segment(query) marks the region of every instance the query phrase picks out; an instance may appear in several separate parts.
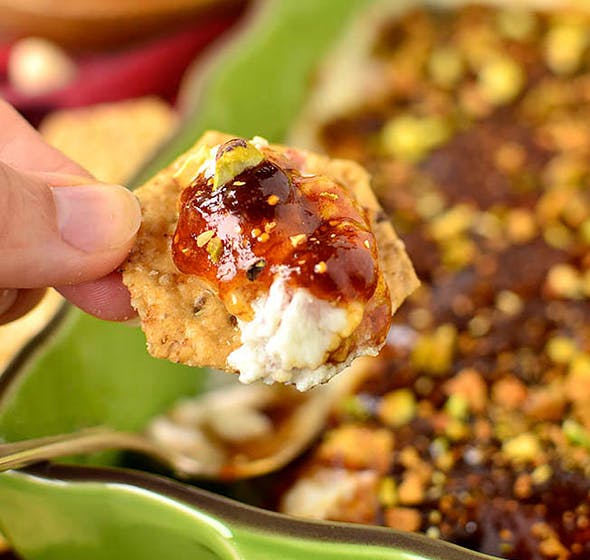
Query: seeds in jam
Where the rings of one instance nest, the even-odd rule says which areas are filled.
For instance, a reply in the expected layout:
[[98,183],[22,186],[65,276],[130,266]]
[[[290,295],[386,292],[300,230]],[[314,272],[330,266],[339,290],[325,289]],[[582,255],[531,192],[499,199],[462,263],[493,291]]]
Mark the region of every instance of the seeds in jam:
[[172,244],[173,260],[181,272],[201,276],[217,291],[229,311],[239,318],[247,319],[251,312],[250,304],[257,296],[267,293],[275,277],[279,275],[293,288],[306,288],[316,297],[342,306],[353,301],[368,302],[375,291],[378,279],[376,243],[365,212],[338,183],[325,176],[307,175],[294,168],[287,156],[261,151],[243,139],[233,139],[220,146],[217,151],[214,177],[199,174],[181,194],[178,224]]

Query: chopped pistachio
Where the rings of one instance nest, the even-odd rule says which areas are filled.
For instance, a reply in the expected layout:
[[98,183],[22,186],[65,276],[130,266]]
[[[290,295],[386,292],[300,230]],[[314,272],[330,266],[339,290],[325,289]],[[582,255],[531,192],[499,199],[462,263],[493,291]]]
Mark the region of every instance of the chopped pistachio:
[[501,35],[509,39],[520,41],[525,41],[533,36],[537,26],[536,17],[534,13],[523,8],[508,8],[497,11],[496,24]]
[[537,226],[533,215],[530,210],[522,208],[514,208],[509,211],[506,216],[506,232],[509,240],[516,244],[526,243],[534,238],[537,232]]
[[563,433],[572,444],[581,446],[590,449],[590,432],[577,422],[571,419],[567,419],[563,422],[562,427]]
[[477,252],[474,242],[465,236],[461,235],[446,241],[443,245],[442,250],[442,262],[448,269],[455,270],[459,270],[472,262]]
[[545,39],[545,54],[546,62],[551,71],[558,75],[568,75],[574,73],[580,66],[585,49],[588,47],[590,37],[588,28],[580,22],[575,22],[571,22],[554,25],[548,32]]
[[469,321],[468,325],[469,333],[474,337],[479,337],[484,336],[490,331],[491,323],[490,318],[483,314],[479,314],[474,317]]
[[[447,437],[453,441],[459,441],[466,438],[469,434],[469,430],[467,425],[464,421],[453,418],[448,422],[445,428],[445,433]],[[439,458],[439,461],[437,461],[437,465],[444,470],[444,467]]]
[[221,155],[216,159],[215,166],[215,172],[213,184],[213,190],[217,189],[235,178],[241,173],[247,169],[254,167],[263,161],[265,155],[250,143],[244,142],[231,147],[224,151],[224,147],[232,140],[221,146],[218,151]]
[[581,291],[582,287],[580,275],[576,269],[570,265],[562,263],[554,266],[549,271],[547,277],[547,282],[548,286],[557,296],[574,299],[579,299],[582,295]]
[[590,269],[586,270],[582,276],[581,284],[581,288],[583,293],[585,297],[589,298],[590,296]]
[[584,221],[580,226],[578,230],[579,235],[581,239],[584,243],[590,244],[590,218]]
[[474,232],[491,240],[496,240],[502,238],[503,226],[502,221],[495,213],[488,211],[480,212],[472,227]]
[[533,483],[537,485],[541,485],[549,481],[553,474],[553,468],[548,464],[542,464],[537,467],[532,471],[531,476]]
[[211,230],[207,230],[198,235],[196,240],[197,244],[198,247],[202,247],[206,245],[213,238],[215,234],[215,231]]
[[296,247],[302,243],[306,240],[306,234],[299,234],[289,237],[290,241],[293,247]]
[[320,274],[322,274],[326,272],[327,270],[327,264],[323,261],[321,261],[315,265],[314,268],[314,272]]
[[363,421],[368,419],[371,415],[371,414],[363,400],[357,395],[351,395],[344,399],[341,403],[339,407],[344,414],[351,417],[356,420]]
[[476,214],[471,206],[464,204],[458,204],[435,218],[429,225],[429,233],[435,240],[440,242],[457,236],[469,229],[475,220]]
[[422,515],[418,508],[400,507],[393,507],[385,510],[384,515],[384,523],[389,527],[403,531],[412,532],[418,531],[422,524]]
[[442,211],[444,207],[444,200],[441,194],[436,191],[429,191],[416,199],[416,210],[423,219],[431,219]]
[[572,339],[562,336],[556,336],[548,340],[545,350],[550,359],[557,364],[569,364],[574,358],[578,352],[577,346]]
[[460,81],[464,73],[464,62],[458,49],[451,47],[442,47],[433,51],[428,62],[428,71],[433,81],[438,85],[447,88],[453,87]]
[[523,88],[525,76],[519,65],[513,60],[506,56],[497,56],[484,64],[478,74],[478,82],[480,90],[486,99],[491,103],[495,105],[503,105],[509,103],[515,99]]
[[502,449],[505,454],[512,460],[519,462],[520,461],[533,461],[538,458],[541,452],[541,447],[538,439],[533,433],[522,433],[504,442]]
[[420,474],[412,470],[406,472],[401,482],[398,487],[397,492],[399,503],[406,505],[414,505],[422,503],[425,497],[425,485]]
[[523,302],[519,295],[509,290],[501,290],[496,297],[496,306],[501,312],[511,316],[517,315],[523,310]]
[[382,422],[389,426],[398,427],[402,426],[410,422],[416,416],[416,402],[415,397],[412,391],[408,389],[399,389],[384,395],[379,405],[378,415]]
[[570,360],[569,364],[569,368],[568,377],[583,379],[586,381],[590,381],[590,356],[586,353],[576,353],[576,355]]
[[434,539],[438,539],[441,535],[440,530],[439,528],[435,526],[430,526],[432,527],[428,527],[425,533],[427,537]]
[[412,327],[420,330],[425,329],[431,326],[433,319],[432,314],[429,309],[423,308],[417,308],[411,310],[408,315],[408,320]]
[[223,243],[219,237],[212,237],[207,244],[207,251],[209,255],[212,262],[217,263],[220,259],[223,248]]
[[567,227],[560,223],[548,225],[543,232],[543,238],[548,244],[557,249],[566,249],[573,241],[573,235]]
[[469,404],[468,399],[461,395],[457,394],[451,394],[445,403],[444,408],[447,413],[453,418],[457,420],[461,420],[465,419],[468,415],[469,409]]
[[413,350],[411,357],[413,367],[436,375],[446,373],[451,366],[454,355],[457,337],[457,332],[455,326],[451,324],[446,324],[439,326],[433,333],[421,335]]
[[397,486],[395,480],[391,477],[384,477],[379,484],[378,493],[379,501],[383,506],[388,507],[395,506],[398,500],[397,491]]
[[382,144],[386,153],[401,160],[413,162],[418,161],[424,157],[433,149],[444,143],[451,136],[451,131],[447,122],[439,117],[419,117],[411,115],[400,115],[387,122],[382,132]]

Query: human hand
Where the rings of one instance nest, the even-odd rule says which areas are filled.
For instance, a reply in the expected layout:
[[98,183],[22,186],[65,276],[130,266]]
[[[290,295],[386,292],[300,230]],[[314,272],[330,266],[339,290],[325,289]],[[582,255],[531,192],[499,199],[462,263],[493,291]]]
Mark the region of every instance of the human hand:
[[9,105],[0,100],[0,324],[14,320],[29,311],[40,299],[46,287],[52,286],[74,304],[97,317],[112,320],[127,320],[135,315],[119,273],[114,271],[124,260],[132,245],[141,221],[139,204],[133,194],[122,186],[100,184],[86,171],[57,150],[45,143],[41,136]]

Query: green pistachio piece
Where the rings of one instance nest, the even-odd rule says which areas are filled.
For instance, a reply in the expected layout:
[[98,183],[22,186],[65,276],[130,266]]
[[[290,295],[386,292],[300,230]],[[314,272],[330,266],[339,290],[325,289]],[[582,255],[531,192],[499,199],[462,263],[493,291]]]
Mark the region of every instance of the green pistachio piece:
[[439,117],[434,116],[428,117],[421,117],[407,114],[395,117],[386,123],[382,133],[382,145],[385,152],[390,155],[405,161],[414,162],[421,160],[433,149],[443,144],[451,136],[452,132],[447,121]]
[[216,263],[219,261],[223,248],[223,243],[219,237],[213,237],[207,244],[207,252],[208,252],[212,262]]
[[581,425],[577,422],[571,419],[568,419],[563,422],[562,427],[563,432],[567,439],[573,444],[588,448],[590,448],[590,433]]
[[584,52],[588,46],[589,42],[589,30],[584,24],[573,22],[569,24],[565,23],[552,27],[547,34],[545,42],[545,53],[546,63],[553,72],[558,75],[569,75],[574,73],[579,67],[583,59]]
[[478,76],[480,89],[486,100],[495,105],[501,105],[506,104],[514,100],[521,91],[524,85],[525,76],[523,71],[515,61],[506,56],[497,56],[484,65],[480,71]]
[[213,191],[231,181],[245,170],[256,166],[263,161],[264,155],[256,147],[242,139],[232,139],[219,147],[216,158],[215,169],[215,173],[213,183]]

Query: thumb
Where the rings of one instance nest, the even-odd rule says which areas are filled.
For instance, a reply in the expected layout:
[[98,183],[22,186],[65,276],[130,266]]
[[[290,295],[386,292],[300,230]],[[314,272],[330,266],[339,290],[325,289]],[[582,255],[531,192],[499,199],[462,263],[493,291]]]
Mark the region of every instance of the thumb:
[[0,288],[30,288],[81,283],[104,276],[117,267],[126,257],[140,224],[141,218],[139,205],[133,194],[122,186],[93,183],[91,179],[77,178],[90,184],[71,186],[55,186],[55,177],[48,179],[51,174],[34,174],[20,171],[0,161]]

